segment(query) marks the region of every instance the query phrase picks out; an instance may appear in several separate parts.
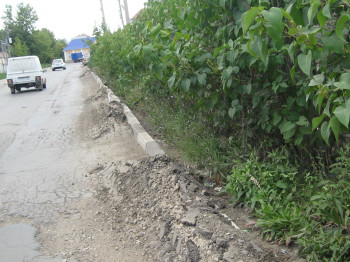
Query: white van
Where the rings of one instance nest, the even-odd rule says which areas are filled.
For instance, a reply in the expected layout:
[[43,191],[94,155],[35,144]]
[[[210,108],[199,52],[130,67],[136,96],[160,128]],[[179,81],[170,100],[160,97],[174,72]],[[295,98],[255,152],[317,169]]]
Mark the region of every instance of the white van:
[[43,75],[43,71],[40,62],[39,58],[36,56],[25,56],[21,57],[8,58],[7,73],[7,83],[9,88],[11,89],[11,93],[14,94],[16,89],[19,92],[23,88],[27,88],[34,87],[41,91],[46,88],[46,79]]

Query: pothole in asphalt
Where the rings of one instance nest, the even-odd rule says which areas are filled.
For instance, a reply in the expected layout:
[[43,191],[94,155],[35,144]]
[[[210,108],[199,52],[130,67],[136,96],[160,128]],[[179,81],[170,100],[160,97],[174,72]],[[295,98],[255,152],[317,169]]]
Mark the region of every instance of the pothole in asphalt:
[[[3,262],[24,261],[41,262],[62,262],[63,259],[60,257],[50,257],[44,256],[36,250],[42,245],[35,240],[35,236],[38,230],[32,226],[24,223],[16,224],[5,226],[0,228],[0,255],[1,253],[0,261]],[[69,262],[74,262],[77,260],[69,260]]]

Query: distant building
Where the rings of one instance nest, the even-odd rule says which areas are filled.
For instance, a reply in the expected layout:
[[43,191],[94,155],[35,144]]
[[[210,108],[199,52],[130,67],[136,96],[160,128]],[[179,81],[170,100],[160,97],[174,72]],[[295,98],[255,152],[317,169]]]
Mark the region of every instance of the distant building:
[[90,56],[90,44],[95,42],[96,39],[94,37],[90,37],[84,34],[76,37],[71,40],[67,46],[63,50],[64,54],[64,58],[66,62],[70,62],[72,61],[71,54],[74,53],[82,53],[83,57],[85,58],[89,58]]
[[140,14],[143,9],[139,10],[131,19],[132,21],[136,19]]

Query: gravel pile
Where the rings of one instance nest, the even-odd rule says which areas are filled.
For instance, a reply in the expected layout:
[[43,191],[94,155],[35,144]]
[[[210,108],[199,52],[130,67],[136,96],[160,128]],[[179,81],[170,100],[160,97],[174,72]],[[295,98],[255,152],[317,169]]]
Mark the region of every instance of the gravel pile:
[[223,199],[194,179],[189,170],[177,163],[172,162],[167,156],[147,157],[139,161],[129,161],[113,163],[107,167],[95,169],[100,183],[100,191],[111,204],[114,210],[112,218],[117,237],[120,242],[132,243],[144,251],[144,256],[150,258],[150,261],[233,261],[237,262],[248,261],[296,261],[289,255],[281,253],[276,254],[276,250],[260,246],[254,241],[248,233],[238,228],[224,213],[226,205]]

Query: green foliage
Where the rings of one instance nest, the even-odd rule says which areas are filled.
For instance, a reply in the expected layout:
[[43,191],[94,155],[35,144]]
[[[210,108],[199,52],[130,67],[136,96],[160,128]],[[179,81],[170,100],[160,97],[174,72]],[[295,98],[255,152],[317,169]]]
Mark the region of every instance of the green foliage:
[[4,22],[5,29],[1,35],[3,35],[1,39],[6,37],[5,31],[9,31],[9,36],[13,39],[12,50],[12,56],[37,55],[42,63],[51,63],[54,58],[62,57],[63,53],[62,51],[66,44],[63,40],[56,40],[53,33],[46,29],[36,30],[35,27],[38,17],[34,9],[29,4],[25,5],[21,3],[17,5],[17,11],[16,16],[13,16],[12,11],[12,6],[6,5],[5,15],[2,18]]
[[[337,1],[324,2],[318,1],[288,1],[272,3],[253,1],[212,1],[186,0],[178,1],[169,0],[160,2],[156,1],[149,1],[148,6],[134,23],[122,31],[114,34],[105,34],[96,46],[95,67],[103,68],[102,61],[107,62],[110,67],[103,70],[114,72],[146,71],[153,75],[171,91],[189,101],[198,109],[209,116],[212,125],[222,130],[245,129],[249,137],[258,137],[262,134],[280,138],[276,142],[292,143],[299,147],[307,147],[314,148],[314,144],[322,145],[322,139],[327,145],[338,141],[341,134],[348,131],[349,123],[348,103],[350,50],[346,42],[349,37],[349,24],[348,5],[342,5]],[[114,54],[100,54],[101,49],[112,51]],[[298,119],[303,119],[302,125]]]
[[350,257],[350,216],[350,180],[349,176],[350,164],[349,147],[344,147],[336,161],[331,167],[328,174],[321,169],[315,168],[315,173],[319,173],[318,177],[307,172],[304,177],[300,176],[300,166],[296,163],[289,163],[291,158],[286,150],[270,153],[267,158],[261,161],[253,154],[246,159],[241,160],[232,170],[232,174],[228,177],[228,182],[225,189],[232,195],[232,202],[237,205],[244,204],[254,210],[255,214],[259,219],[257,225],[261,227],[263,236],[269,240],[277,240],[282,241],[287,245],[295,241],[301,246],[301,254],[307,257],[309,261],[347,261]]
[[[350,48],[348,44],[350,27],[349,3],[345,1],[295,0],[258,1],[254,0],[235,1],[229,0],[166,0],[148,2],[147,7],[132,24],[114,33],[105,32],[99,35],[96,44],[92,46],[92,56],[89,64],[120,94],[134,105],[152,103],[157,105],[153,116],[164,129],[162,133],[187,151],[190,158],[215,168],[219,166],[218,173],[223,172],[228,165],[235,164],[232,173],[227,178],[226,190],[233,196],[233,202],[239,205],[246,205],[254,210],[265,237],[282,241],[287,244],[296,241],[302,246],[302,253],[312,260],[343,261],[349,258],[347,248],[349,236],[348,218],[349,188],[348,156],[335,160],[337,153],[337,144],[346,144],[344,134],[349,132],[350,102]],[[233,140],[240,153],[250,150],[257,153],[245,156],[233,163],[237,155],[230,144]],[[169,112],[169,118],[156,119],[163,105],[165,112]],[[327,237],[331,240],[329,245],[325,245]]]
[[24,43],[17,37],[14,42],[12,49],[12,53],[16,56],[25,56],[30,54],[30,52],[28,46]]
[[4,20],[5,29],[8,30],[12,39],[16,39],[17,36],[21,41],[25,43],[29,46],[29,43],[28,43],[30,36],[35,29],[35,24],[38,20],[38,17],[34,9],[28,4],[19,3],[17,6],[17,11],[15,17],[13,14],[13,9],[11,5],[6,5],[6,8],[4,16],[2,16],[3,22]]

